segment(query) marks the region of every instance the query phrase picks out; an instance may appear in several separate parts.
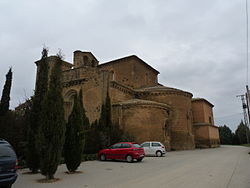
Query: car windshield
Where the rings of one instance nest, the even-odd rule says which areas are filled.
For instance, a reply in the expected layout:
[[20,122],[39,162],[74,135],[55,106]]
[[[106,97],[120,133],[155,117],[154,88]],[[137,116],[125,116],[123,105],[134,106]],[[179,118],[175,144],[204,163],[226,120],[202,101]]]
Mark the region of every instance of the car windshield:
[[133,146],[135,146],[137,148],[141,148],[141,145],[134,143]]
[[121,143],[117,143],[119,144],[115,144],[110,147],[112,149],[122,148],[121,147]]
[[15,153],[11,147],[4,145],[6,146],[1,146],[0,144],[0,158],[11,157],[15,157],[16,156]]

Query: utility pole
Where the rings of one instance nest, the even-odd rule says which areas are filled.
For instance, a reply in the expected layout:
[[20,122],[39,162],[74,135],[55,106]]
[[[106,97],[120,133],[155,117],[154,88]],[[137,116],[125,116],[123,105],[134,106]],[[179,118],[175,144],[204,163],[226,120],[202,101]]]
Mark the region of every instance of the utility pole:
[[[247,101],[246,105],[247,103],[248,118],[248,122],[247,129],[248,127],[248,132],[250,132],[249,130],[250,116],[249,104],[250,102],[249,92],[249,88],[247,84],[246,87],[246,91],[247,89],[246,96],[246,103]],[[248,137],[248,140],[247,140],[249,144],[249,137],[248,135],[247,139]]]
[[246,89],[247,91],[245,96],[246,98],[247,109],[248,115],[248,122],[250,122],[250,116],[249,105],[250,101],[249,94],[249,90],[248,85],[246,85]]
[[[248,118],[249,112],[248,114],[246,110],[248,107],[246,103],[245,104],[245,95],[237,95],[237,97],[241,97],[243,112],[245,125],[246,127],[246,133],[247,143],[249,143],[249,133],[248,129],[249,131],[248,126],[249,122]],[[247,99],[246,99],[247,102],[249,100]]]

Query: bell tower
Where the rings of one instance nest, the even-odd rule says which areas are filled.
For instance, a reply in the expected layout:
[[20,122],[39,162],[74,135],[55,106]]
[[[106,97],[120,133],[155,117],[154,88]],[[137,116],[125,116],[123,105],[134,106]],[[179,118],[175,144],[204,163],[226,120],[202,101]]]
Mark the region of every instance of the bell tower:
[[83,52],[79,50],[78,50],[74,52],[74,57],[73,61],[74,65],[75,68],[84,67],[97,67],[99,63],[99,62],[91,52]]

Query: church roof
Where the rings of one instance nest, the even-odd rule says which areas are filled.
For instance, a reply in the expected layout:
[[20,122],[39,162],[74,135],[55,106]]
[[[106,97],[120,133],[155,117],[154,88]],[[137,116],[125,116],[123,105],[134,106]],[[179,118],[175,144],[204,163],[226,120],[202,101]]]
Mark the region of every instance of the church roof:
[[121,58],[117,59],[107,62],[104,63],[99,65],[100,66],[104,66],[117,63],[121,63],[125,60],[131,59],[135,59],[139,61],[139,62],[143,64],[147,67],[152,70],[157,74],[159,74],[159,71],[158,71],[152,67],[144,61],[135,55],[130,55],[132,56],[128,56]]
[[193,97],[192,102],[201,101],[203,101],[210,105],[210,106],[214,107],[214,105],[207,100],[203,98],[194,98]]

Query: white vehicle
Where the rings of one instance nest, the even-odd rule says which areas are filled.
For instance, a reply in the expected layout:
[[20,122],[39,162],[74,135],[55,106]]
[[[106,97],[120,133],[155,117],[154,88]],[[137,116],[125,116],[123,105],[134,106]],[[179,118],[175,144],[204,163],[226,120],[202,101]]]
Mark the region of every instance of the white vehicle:
[[160,157],[164,155],[165,155],[166,152],[165,147],[162,143],[155,141],[148,141],[141,144],[141,145],[144,149],[145,155],[152,156],[152,155],[155,156]]

